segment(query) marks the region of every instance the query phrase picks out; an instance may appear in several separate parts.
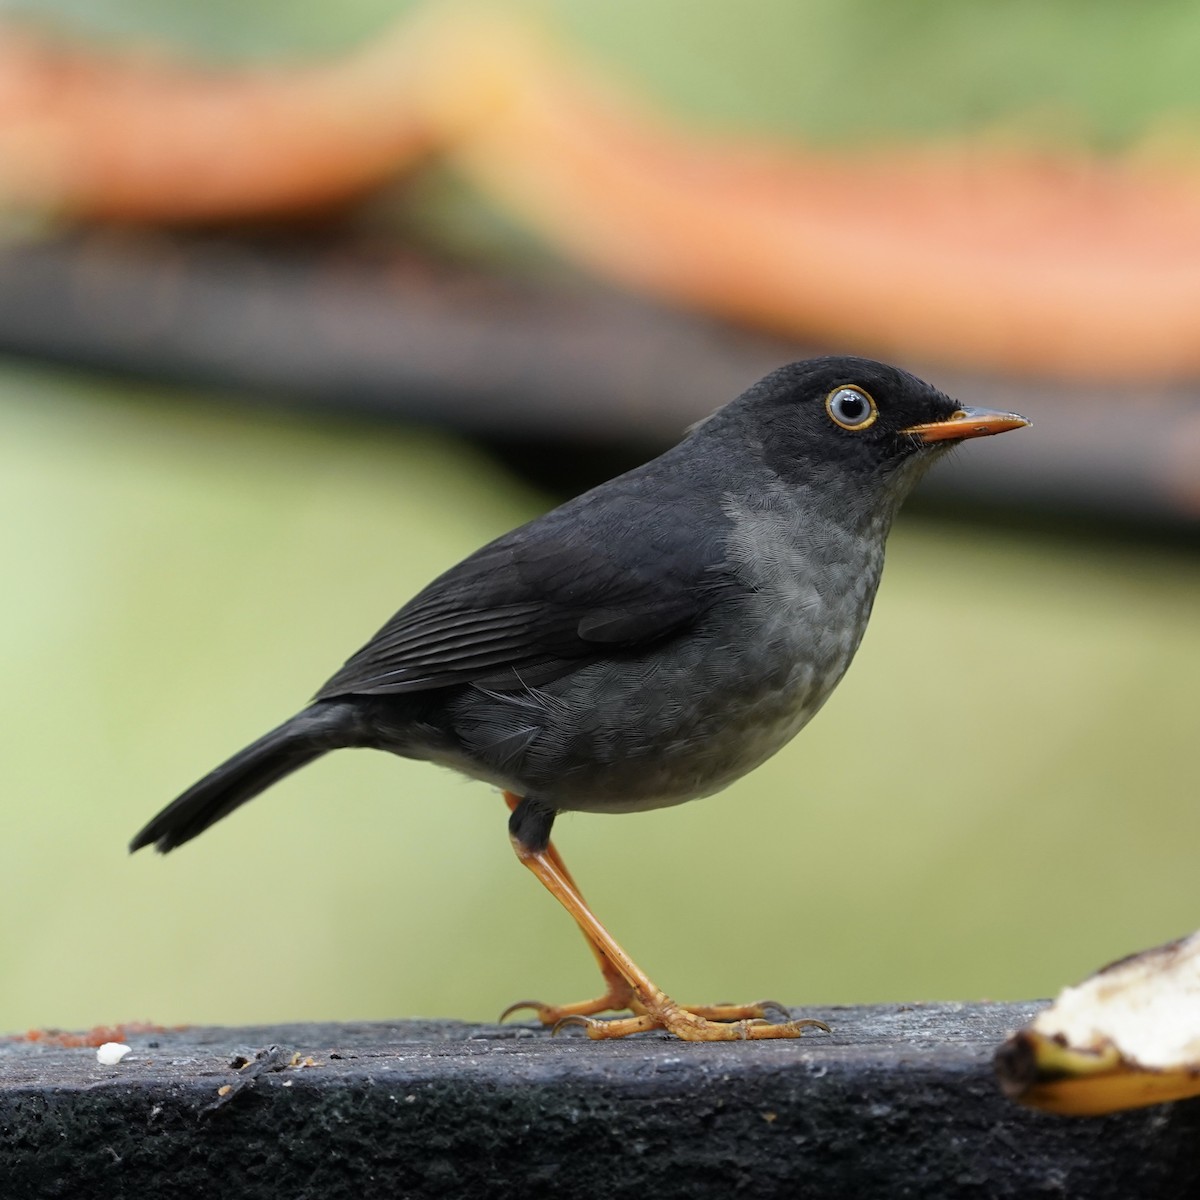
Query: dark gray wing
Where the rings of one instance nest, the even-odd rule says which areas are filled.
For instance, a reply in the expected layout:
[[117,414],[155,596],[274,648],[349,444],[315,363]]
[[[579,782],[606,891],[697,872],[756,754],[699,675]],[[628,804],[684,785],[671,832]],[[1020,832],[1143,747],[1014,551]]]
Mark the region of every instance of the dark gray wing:
[[414,692],[472,681],[496,687],[543,683],[603,654],[648,644],[684,629],[715,602],[731,581],[723,570],[727,519],[714,498],[696,496],[690,487],[664,496],[661,484],[649,490],[637,472],[596,490],[494,541],[442,575],[402,608],[318,693],[318,700],[342,695]]

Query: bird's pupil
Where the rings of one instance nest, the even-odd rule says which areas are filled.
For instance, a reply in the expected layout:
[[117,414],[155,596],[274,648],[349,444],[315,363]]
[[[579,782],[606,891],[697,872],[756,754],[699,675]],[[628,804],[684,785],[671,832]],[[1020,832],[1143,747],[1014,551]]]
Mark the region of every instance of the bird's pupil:
[[842,418],[849,423],[858,422],[865,414],[865,403],[862,397],[853,392],[847,391],[842,394],[839,405]]

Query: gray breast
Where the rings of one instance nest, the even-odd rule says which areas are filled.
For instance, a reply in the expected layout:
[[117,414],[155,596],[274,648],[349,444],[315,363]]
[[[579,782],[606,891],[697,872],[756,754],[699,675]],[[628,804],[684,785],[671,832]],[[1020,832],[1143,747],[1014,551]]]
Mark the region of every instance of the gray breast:
[[790,662],[795,672],[810,674],[816,686],[825,686],[822,701],[844,673],[864,634],[882,569],[887,518],[871,519],[864,528],[836,519],[802,488],[750,498],[727,496],[723,506],[733,523],[726,547],[732,566],[754,595],[759,633],[757,644]]

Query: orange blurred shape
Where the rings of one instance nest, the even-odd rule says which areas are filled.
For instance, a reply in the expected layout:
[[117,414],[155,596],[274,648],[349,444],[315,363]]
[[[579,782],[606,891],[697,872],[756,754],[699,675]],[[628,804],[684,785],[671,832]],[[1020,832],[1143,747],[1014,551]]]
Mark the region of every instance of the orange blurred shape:
[[50,42],[8,27],[0,31],[0,196],[13,203],[74,215],[146,222],[192,222],[314,209],[354,197],[377,186],[429,147],[429,134],[408,91],[403,45],[384,40],[342,61],[321,65],[209,71],[161,55],[104,53]]
[[99,59],[8,38],[0,56],[0,188],[16,199],[71,213],[161,221],[208,219],[309,207],[362,193],[436,146],[491,200],[593,271],[659,297],[837,347],[942,363],[1111,381],[1160,381],[1200,371],[1200,171],[1194,161],[1106,160],[949,145],[843,154],[701,136],[664,124],[544,37],[483,10],[432,5],[344,61],[290,70],[207,73],[158,61]]

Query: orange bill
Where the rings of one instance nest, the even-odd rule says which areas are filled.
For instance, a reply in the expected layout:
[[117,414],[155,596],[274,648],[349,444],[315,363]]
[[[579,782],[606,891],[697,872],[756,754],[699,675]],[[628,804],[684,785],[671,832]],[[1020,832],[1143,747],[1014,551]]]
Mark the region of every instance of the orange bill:
[[1017,414],[981,408],[962,407],[945,420],[912,426],[900,431],[918,438],[924,443],[964,439],[997,434],[1031,425],[1029,420]]

